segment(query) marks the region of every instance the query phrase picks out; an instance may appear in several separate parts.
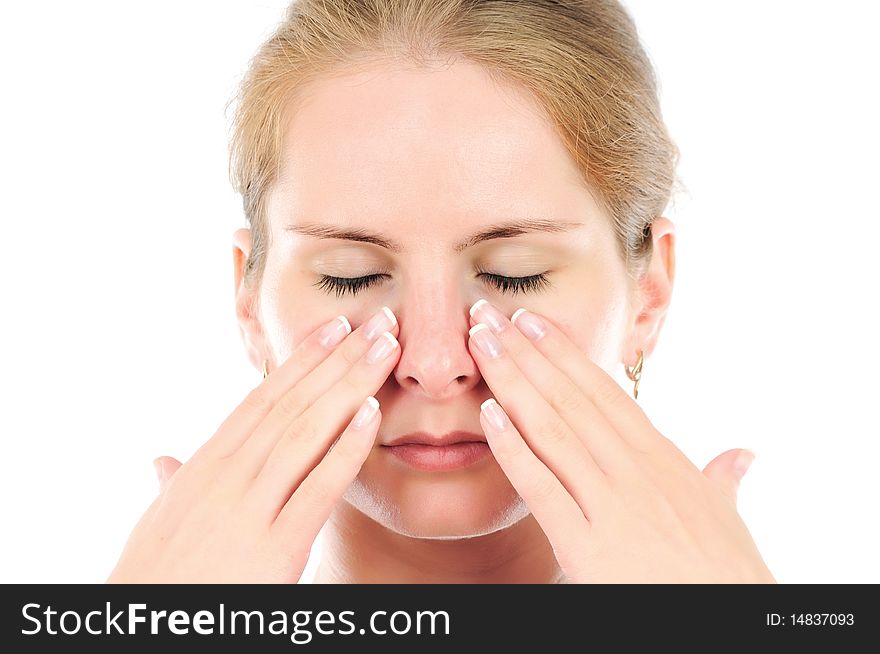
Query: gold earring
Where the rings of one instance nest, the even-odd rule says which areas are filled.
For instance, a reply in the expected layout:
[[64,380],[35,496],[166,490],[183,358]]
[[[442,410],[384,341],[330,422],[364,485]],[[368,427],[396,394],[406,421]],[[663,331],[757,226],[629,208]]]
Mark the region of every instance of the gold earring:
[[639,357],[635,366],[631,368],[625,364],[624,365],[626,373],[629,379],[635,382],[633,391],[634,399],[637,399],[639,382],[641,378],[643,363],[643,351],[639,349]]
[[268,363],[266,359],[264,359],[263,362],[262,367],[262,371],[263,379],[264,379],[268,376],[267,363]]

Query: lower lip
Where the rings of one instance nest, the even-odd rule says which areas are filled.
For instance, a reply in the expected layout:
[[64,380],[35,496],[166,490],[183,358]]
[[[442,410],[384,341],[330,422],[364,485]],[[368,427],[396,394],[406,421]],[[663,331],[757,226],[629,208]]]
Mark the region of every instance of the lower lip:
[[436,446],[421,444],[405,444],[387,447],[391,453],[410,466],[423,471],[448,471],[463,468],[473,464],[487,457],[491,451],[486,442],[461,442],[443,446]]

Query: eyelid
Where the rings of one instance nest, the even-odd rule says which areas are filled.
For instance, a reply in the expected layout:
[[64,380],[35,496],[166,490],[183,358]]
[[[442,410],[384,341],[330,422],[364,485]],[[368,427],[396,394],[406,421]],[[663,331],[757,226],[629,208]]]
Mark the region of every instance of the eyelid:
[[551,286],[547,277],[549,271],[533,275],[512,277],[493,274],[493,273],[482,272],[477,276],[483,276],[490,280],[493,285],[501,292],[514,295],[520,292],[539,292]]
[[383,273],[374,274],[351,278],[326,275],[320,275],[320,280],[313,285],[326,290],[327,293],[335,292],[337,297],[340,297],[346,293],[350,293],[355,296],[361,289],[368,288],[376,283],[379,278],[391,276]]
[[[538,292],[552,286],[547,277],[550,271],[526,276],[505,276],[478,270],[478,277],[484,277],[500,292],[514,295],[520,292]],[[321,275],[321,279],[313,285],[325,289],[328,294],[335,291],[337,298],[350,292],[353,296],[377,283],[383,277],[391,277],[386,273],[378,273],[357,277],[341,277],[326,275]]]

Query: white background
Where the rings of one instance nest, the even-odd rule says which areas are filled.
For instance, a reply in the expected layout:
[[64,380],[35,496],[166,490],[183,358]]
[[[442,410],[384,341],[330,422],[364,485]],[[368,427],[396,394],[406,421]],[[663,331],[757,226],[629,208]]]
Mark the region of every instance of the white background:
[[[269,2],[76,2],[3,3],[0,12],[0,172],[3,249],[0,398],[2,436],[0,582],[104,581],[134,524],[157,490],[151,459],[165,453],[185,461],[260,378],[244,356],[234,315],[231,233],[245,222],[227,179],[227,102],[252,53],[281,17],[285,1]],[[664,115],[683,154],[679,173],[686,187],[666,214],[677,224],[677,274],[672,306],[657,350],[645,363],[639,401],[657,425],[700,467],[728,447],[753,447],[758,456],[740,487],[739,508],[765,560],[779,582],[880,582],[877,471],[880,443],[877,415],[877,194],[877,8],[867,2],[727,2],[628,0],[660,79]]]

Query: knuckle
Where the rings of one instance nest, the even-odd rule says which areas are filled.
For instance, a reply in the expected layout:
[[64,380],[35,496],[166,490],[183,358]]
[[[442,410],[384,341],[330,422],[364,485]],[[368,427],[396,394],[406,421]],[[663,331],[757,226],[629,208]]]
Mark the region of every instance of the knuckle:
[[292,423],[286,432],[286,436],[292,440],[299,441],[315,441],[320,435],[314,420],[311,415],[307,413],[303,413]]
[[271,407],[271,403],[267,395],[265,384],[260,384],[249,392],[244,399],[244,403],[246,407],[255,413],[262,413],[268,411]]
[[294,388],[281,396],[277,403],[278,408],[286,415],[294,416],[298,416],[305,412],[308,407],[308,403],[304,401],[299,392]]
[[622,403],[627,397],[625,393],[618,383],[612,379],[605,377],[601,377],[594,386],[594,393],[599,404],[604,406],[615,407]]
[[585,398],[580,388],[570,381],[566,380],[561,382],[556,386],[552,395],[554,403],[559,409],[568,412],[577,412],[583,409]]
[[543,504],[552,504],[556,497],[558,492],[557,481],[551,474],[543,474],[537,476],[534,480],[532,486],[532,492],[534,500]]
[[540,431],[540,433],[543,439],[553,444],[559,444],[566,440],[570,435],[568,427],[558,419],[551,419],[546,422]]

